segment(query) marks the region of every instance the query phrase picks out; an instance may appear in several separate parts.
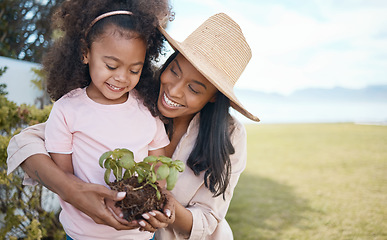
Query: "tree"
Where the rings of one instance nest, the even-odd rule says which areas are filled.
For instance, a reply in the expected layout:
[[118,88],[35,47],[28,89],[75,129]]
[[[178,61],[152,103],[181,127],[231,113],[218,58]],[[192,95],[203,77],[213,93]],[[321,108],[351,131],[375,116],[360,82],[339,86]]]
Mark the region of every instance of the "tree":
[[56,6],[57,6],[65,0],[2,0],[0,3],[0,55],[17,59],[40,63],[45,50],[50,46],[51,42],[52,29],[50,27],[52,13],[54,12]]
[[35,103],[40,109],[43,109],[45,105],[46,106],[52,104],[51,99],[47,91],[46,81],[46,77],[45,73],[42,69],[36,68],[32,68],[31,70],[33,71],[36,77],[36,78],[31,80],[31,81],[36,88],[42,91],[42,95],[36,98]]
[[[0,84],[0,95],[5,95],[9,94],[5,91],[6,85],[6,84]],[[0,67],[0,77],[1,76],[4,74],[7,69],[6,65],[5,67],[1,67],[3,68]]]

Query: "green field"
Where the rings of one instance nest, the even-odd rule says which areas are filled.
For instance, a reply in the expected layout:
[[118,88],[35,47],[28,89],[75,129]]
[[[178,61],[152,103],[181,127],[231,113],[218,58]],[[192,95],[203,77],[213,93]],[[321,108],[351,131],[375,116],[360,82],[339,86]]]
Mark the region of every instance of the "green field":
[[259,239],[331,240],[342,239],[354,240],[359,239],[371,239],[376,240],[387,239],[387,126],[374,126],[344,123],[340,124],[287,124],[269,125],[261,124],[247,125],[248,141],[248,162],[246,170],[242,175],[235,191],[227,217],[234,233],[234,238],[238,240]]

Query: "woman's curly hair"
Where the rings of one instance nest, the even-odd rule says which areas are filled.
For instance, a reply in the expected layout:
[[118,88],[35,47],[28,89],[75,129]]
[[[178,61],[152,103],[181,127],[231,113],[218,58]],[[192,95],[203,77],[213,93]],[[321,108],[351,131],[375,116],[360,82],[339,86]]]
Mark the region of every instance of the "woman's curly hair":
[[[156,116],[157,111],[154,100],[155,91],[148,91],[155,88],[153,79],[154,75],[154,63],[158,61],[159,56],[163,50],[163,44],[165,39],[162,34],[158,31],[157,27],[164,19],[172,19],[173,15],[168,0],[92,0],[65,0],[53,17],[53,27],[62,31],[63,36],[56,40],[43,59],[43,68],[47,75],[47,90],[53,100],[57,100],[72,90],[85,87],[89,85],[91,81],[89,73],[88,65],[83,63],[83,57],[91,46],[92,42],[96,40],[104,31],[106,26],[113,24],[125,31],[133,32],[139,35],[145,42],[147,47],[147,51],[142,72],[139,83],[135,87],[141,98],[145,106],[147,106],[153,115]],[[116,10],[126,10],[132,12],[132,15],[114,15],[100,20],[89,29],[90,23],[97,17],[102,14]]]

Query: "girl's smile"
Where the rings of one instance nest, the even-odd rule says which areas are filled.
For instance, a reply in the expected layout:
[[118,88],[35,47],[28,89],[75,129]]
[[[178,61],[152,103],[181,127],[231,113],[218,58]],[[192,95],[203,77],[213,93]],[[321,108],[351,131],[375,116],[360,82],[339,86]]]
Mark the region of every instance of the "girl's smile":
[[108,87],[109,88],[113,91],[116,92],[120,92],[126,89],[124,88],[117,87],[109,83],[106,83]]

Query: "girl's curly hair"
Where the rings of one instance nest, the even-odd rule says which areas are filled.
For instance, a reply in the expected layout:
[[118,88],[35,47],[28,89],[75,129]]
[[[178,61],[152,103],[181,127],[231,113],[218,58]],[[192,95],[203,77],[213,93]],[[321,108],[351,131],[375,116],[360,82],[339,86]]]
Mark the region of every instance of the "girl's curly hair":
[[[85,87],[89,85],[91,81],[89,73],[88,65],[83,63],[83,56],[91,46],[92,42],[96,40],[104,31],[106,26],[116,25],[120,29],[138,34],[145,42],[147,47],[147,51],[142,72],[139,83],[135,87],[139,94],[145,106],[147,106],[153,115],[156,116],[158,111],[155,106],[154,97],[155,92],[149,89],[155,90],[153,78],[154,76],[154,63],[158,61],[159,56],[163,50],[163,44],[165,39],[162,34],[158,31],[157,27],[165,19],[172,20],[173,14],[169,5],[168,0],[113,0],[65,0],[53,17],[53,26],[63,32],[62,37],[56,40],[43,59],[43,68],[47,75],[47,90],[53,100],[57,100],[72,90]],[[100,15],[114,10],[126,10],[132,12],[132,15],[115,15],[99,20],[90,30],[89,27],[91,22]]]

